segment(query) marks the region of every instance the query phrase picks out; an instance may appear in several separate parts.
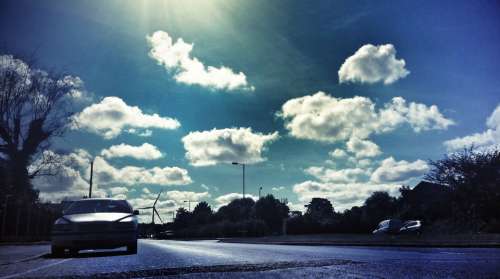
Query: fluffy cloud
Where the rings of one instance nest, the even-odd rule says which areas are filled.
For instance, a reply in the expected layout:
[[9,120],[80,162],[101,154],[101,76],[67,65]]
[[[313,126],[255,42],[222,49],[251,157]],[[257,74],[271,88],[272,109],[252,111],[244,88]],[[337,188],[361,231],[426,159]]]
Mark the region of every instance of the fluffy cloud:
[[170,199],[173,200],[179,204],[183,204],[185,202],[183,201],[199,202],[205,199],[210,198],[211,195],[207,192],[200,192],[184,191],[180,191],[174,190],[176,191],[170,191],[166,192],[165,196]]
[[297,138],[331,142],[347,140],[353,137],[360,139],[365,139],[373,133],[387,133],[406,123],[410,125],[415,132],[430,130],[446,129],[455,122],[444,117],[435,105],[429,106],[412,102],[408,105],[402,97],[393,98],[391,102],[385,104],[383,108],[376,109],[374,104],[369,98],[356,96],[351,98],[336,98],[328,95],[323,92],[318,92],[314,94],[292,99],[285,103],[277,115],[285,120],[285,127],[289,130],[291,135]]
[[267,160],[261,156],[267,144],[279,138],[277,132],[270,134],[254,133],[251,128],[229,128],[225,129],[214,129],[209,131],[195,132],[191,132],[182,139],[186,153],[186,157],[193,166],[205,166],[214,165],[220,163],[230,163],[236,161],[248,164],[258,163]]
[[362,181],[366,181],[370,174],[369,170],[358,168],[354,168],[342,169],[338,170],[321,167],[309,167],[304,171],[308,174],[313,176],[323,182],[340,183],[353,183]]
[[128,188],[124,187],[113,187],[109,189],[109,191],[112,195],[116,195],[125,194],[129,192]]
[[450,119],[448,119],[443,116],[436,105],[427,106],[423,104],[411,102],[408,105],[402,97],[394,97],[391,103],[387,104],[384,109],[380,110],[380,115],[382,119],[385,119],[388,127],[386,128],[384,123],[380,123],[381,127],[384,128],[389,129],[397,123],[408,122],[415,132],[419,132],[429,130],[442,130],[447,129],[448,126],[456,124]]
[[340,159],[348,157],[348,155],[344,150],[340,149],[336,149],[332,151],[328,154],[333,158],[336,159]]
[[342,210],[361,205],[369,195],[375,191],[386,191],[393,195],[398,195],[401,184],[420,176],[427,172],[429,168],[427,164],[421,160],[417,160],[413,162],[401,161],[396,161],[394,158],[390,157],[378,162],[373,162],[367,159],[359,159],[355,157],[349,157],[343,164],[345,168],[309,167],[304,171],[319,181],[310,180],[295,185],[293,189],[301,203],[307,203],[314,197],[323,197],[331,200],[336,208]]
[[[57,166],[58,170],[57,175],[53,176],[38,176],[34,178],[33,183],[34,187],[40,191],[40,198],[44,201],[53,201],[57,202],[66,199],[72,199],[81,198],[88,195],[89,187],[88,177],[81,171],[83,166],[87,167],[90,162],[90,156],[85,150],[77,149],[74,153],[63,155],[57,154],[52,151],[44,151],[49,154],[62,164]],[[93,197],[106,197],[106,191],[102,189],[97,184],[93,184]],[[37,168],[38,161],[35,161],[31,167],[33,168]]]
[[488,118],[486,122],[487,129],[481,133],[477,133],[463,137],[459,137],[451,140],[445,141],[444,144],[449,151],[454,151],[473,146],[486,149],[491,147],[500,146],[500,103],[493,112]]
[[400,186],[395,184],[370,184],[348,183],[327,183],[312,181],[307,181],[300,183],[293,186],[293,190],[298,196],[299,201],[302,203],[309,203],[313,197],[320,197],[328,199],[332,202],[335,209],[336,210],[340,211],[351,208],[353,206],[358,206],[362,205],[366,198],[374,192],[377,191],[386,191],[393,195],[397,195]]
[[283,186],[279,186],[281,187],[272,187],[271,190],[277,192],[285,190],[285,187]]
[[230,68],[222,66],[220,68],[205,65],[195,57],[191,57],[191,52],[193,49],[193,44],[185,43],[181,37],[175,42],[165,31],[156,31],[151,36],[147,36],[147,40],[151,48],[149,55],[152,59],[156,60],[158,64],[163,66],[169,71],[174,72],[174,79],[178,82],[193,85],[197,85],[219,90],[254,90],[254,87],[249,85],[247,81],[246,76],[243,72],[236,73]]
[[347,58],[338,71],[339,79],[340,83],[352,82],[369,83],[383,82],[385,84],[391,84],[398,80],[407,76],[410,72],[405,67],[405,61],[402,59],[396,59],[396,50],[392,44],[388,44],[375,46],[370,44],[365,44],[351,56]]
[[177,167],[158,167],[148,168],[133,166],[126,166],[122,168],[117,168],[111,165],[101,157],[97,156],[94,161],[94,174],[97,182],[103,184],[114,184],[119,183],[127,185],[146,184],[152,184],[165,186],[174,185],[184,185],[192,183],[192,180],[189,175],[187,170]]
[[[178,167],[159,167],[147,168],[132,166],[126,166],[122,168],[117,168],[111,165],[101,157],[97,156],[94,161],[93,197],[100,197],[111,196],[117,198],[126,198],[129,188],[117,185],[133,186],[139,184],[151,184],[164,186],[173,185],[183,185],[190,184],[192,181],[186,170]],[[63,155],[57,155],[61,163],[59,167],[59,172],[54,176],[41,176],[34,179],[33,183],[34,187],[40,190],[40,195],[43,200],[54,201],[59,201],[65,198],[80,198],[88,195],[90,170],[90,162],[92,157],[89,153],[82,149],[76,149],[74,152]],[[149,198],[144,192],[144,198]]]
[[354,153],[356,158],[370,157],[374,157],[380,155],[381,153],[380,149],[378,145],[368,140],[362,140],[356,137],[351,137],[347,143],[347,147],[348,151]]
[[414,177],[420,176],[424,174],[429,170],[429,166],[425,161],[421,160],[417,160],[413,162],[409,162],[404,160],[396,161],[393,157],[389,157],[382,161],[380,166],[373,172],[371,176],[371,180],[376,183],[384,183],[399,182],[403,182]]
[[[220,207],[228,204],[232,201],[236,199],[240,199],[244,196],[242,194],[238,193],[227,193],[229,194],[222,195],[216,198],[215,199],[216,205],[216,209],[220,208]],[[256,200],[259,198],[253,195],[247,194],[246,193],[245,198],[250,198],[254,200]]]
[[156,146],[152,145],[148,143],[145,143],[140,146],[133,146],[122,143],[123,144],[115,145],[101,151],[101,155],[107,158],[124,157],[131,157],[137,159],[152,160],[161,158],[163,155]]
[[144,114],[141,109],[136,106],[128,106],[123,100],[118,97],[106,97],[99,103],[88,106],[81,112],[74,116],[74,122],[72,126],[73,129],[83,128],[91,132],[102,136],[107,139],[111,139],[121,134],[124,130],[130,133],[148,132],[148,130],[144,131],[144,129],[152,128],[163,129],[177,129],[181,124],[175,119],[167,117],[162,117],[157,114]]

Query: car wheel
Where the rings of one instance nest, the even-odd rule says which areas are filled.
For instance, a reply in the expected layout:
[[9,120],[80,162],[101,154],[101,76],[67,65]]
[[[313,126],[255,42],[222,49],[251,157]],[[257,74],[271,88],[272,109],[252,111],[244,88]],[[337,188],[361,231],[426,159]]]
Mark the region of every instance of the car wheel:
[[131,254],[137,254],[137,241],[136,241],[132,243],[128,245],[127,246],[127,252]]
[[52,245],[51,248],[51,252],[52,256],[58,257],[63,256],[64,252],[64,248],[62,247]]

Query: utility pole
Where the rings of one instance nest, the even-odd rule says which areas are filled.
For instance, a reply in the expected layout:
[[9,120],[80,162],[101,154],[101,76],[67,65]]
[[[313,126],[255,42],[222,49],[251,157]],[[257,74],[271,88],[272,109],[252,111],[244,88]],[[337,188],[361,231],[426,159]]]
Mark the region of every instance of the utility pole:
[[245,164],[242,164],[243,172],[243,198],[245,198]]
[[89,189],[89,198],[93,197],[92,196],[92,186],[93,180],[92,182],[93,178],[93,167],[94,161],[93,159],[90,163],[91,168],[90,172]]
[[187,200],[183,202],[187,202],[188,204],[188,210],[190,213],[191,209],[190,208],[191,200]]
[[241,165],[242,167],[243,174],[242,179],[242,184],[243,188],[242,190],[243,198],[245,198],[245,164],[243,163],[236,162],[232,162],[232,165]]

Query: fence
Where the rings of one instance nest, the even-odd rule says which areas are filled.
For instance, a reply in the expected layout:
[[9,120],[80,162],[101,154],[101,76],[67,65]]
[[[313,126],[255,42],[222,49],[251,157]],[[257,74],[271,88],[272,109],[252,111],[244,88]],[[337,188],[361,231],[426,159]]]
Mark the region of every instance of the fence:
[[51,228],[53,223],[61,214],[61,204],[41,203],[28,203],[17,200],[6,198],[0,206],[0,234],[0,240],[4,242],[23,241],[34,241],[49,240]]

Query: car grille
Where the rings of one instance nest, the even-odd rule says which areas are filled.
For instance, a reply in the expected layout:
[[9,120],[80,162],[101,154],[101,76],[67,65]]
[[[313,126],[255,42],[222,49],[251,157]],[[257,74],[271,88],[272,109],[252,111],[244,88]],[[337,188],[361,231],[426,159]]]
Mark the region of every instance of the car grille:
[[106,231],[110,229],[110,223],[108,222],[90,222],[86,223],[82,223],[78,225],[78,231],[83,232],[99,232]]

